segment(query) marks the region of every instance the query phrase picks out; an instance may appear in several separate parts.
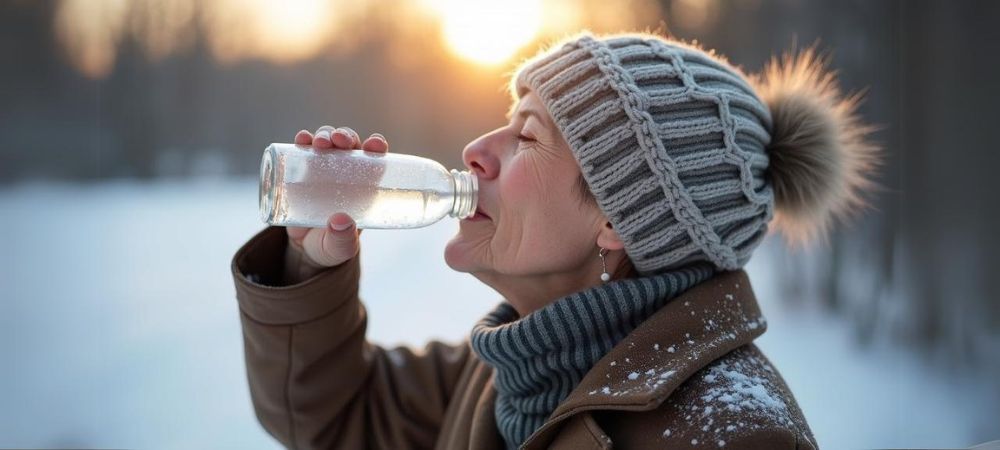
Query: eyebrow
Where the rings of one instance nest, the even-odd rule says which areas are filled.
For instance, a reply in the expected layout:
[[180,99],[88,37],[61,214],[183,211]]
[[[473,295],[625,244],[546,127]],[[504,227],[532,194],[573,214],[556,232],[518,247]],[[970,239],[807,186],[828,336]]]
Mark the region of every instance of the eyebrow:
[[[517,117],[526,120],[528,116],[535,116],[537,120],[544,122],[542,119],[543,116],[536,110],[531,108],[527,108],[516,113]],[[504,116],[509,121],[513,118],[518,108],[523,102],[524,98],[522,97],[511,103]]]

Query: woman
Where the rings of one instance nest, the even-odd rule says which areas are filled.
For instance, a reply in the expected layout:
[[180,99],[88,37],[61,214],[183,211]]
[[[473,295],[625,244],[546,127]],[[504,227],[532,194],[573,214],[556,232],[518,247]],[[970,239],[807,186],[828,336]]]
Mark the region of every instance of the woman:
[[[689,448],[817,448],[815,439],[780,374],[752,343],[766,328],[743,267],[764,235],[776,209],[779,223],[799,236],[822,228],[829,216],[856,204],[874,149],[863,141],[867,129],[858,125],[851,101],[840,98],[831,78],[809,52],[771,65],[761,77],[751,80],[720,57],[691,46],[650,35],[581,36],[567,40],[523,65],[511,83],[516,105],[507,124],[470,143],[463,151],[464,163],[480,177],[479,210],[463,222],[444,252],[450,268],[470,273],[503,295],[504,301],[474,326],[469,341],[455,346],[433,340],[421,351],[376,346],[365,340],[366,312],[358,297],[358,233],[350,217],[334,213],[326,229],[267,228],[236,253],[232,266],[241,312],[251,393],[257,416],[267,431],[290,448]],[[377,133],[363,141],[349,128],[322,127],[314,134],[299,131],[294,142],[332,151],[358,148],[385,153],[389,144]]]

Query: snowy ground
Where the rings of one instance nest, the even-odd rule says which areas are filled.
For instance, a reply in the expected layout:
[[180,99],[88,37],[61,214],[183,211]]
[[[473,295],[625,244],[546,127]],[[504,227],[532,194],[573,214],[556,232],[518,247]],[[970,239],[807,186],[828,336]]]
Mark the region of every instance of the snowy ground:
[[[118,182],[95,185],[31,184],[0,190],[0,256],[0,447],[104,447],[158,449],[221,448],[280,448],[257,424],[250,404],[244,370],[240,330],[229,265],[233,252],[262,225],[257,220],[255,180]],[[769,330],[758,342],[790,384],[821,445],[826,448],[961,447],[1000,437],[995,380],[941,374],[910,353],[888,348],[856,349],[846,324],[810,310],[791,311],[777,302],[773,280],[780,274],[768,269],[768,245],[748,267],[769,324]],[[369,338],[384,344],[419,344],[432,338],[456,341],[464,337],[474,321],[500,299],[469,276],[451,272],[443,263],[440,251],[456,225],[448,221],[421,230],[364,232],[362,293],[370,312]]]

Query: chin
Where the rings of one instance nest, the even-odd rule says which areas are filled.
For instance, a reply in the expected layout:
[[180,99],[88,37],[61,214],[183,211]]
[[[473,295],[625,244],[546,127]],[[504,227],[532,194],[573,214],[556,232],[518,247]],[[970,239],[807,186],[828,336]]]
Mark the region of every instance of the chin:
[[455,236],[449,241],[444,250],[444,258],[447,265],[452,269],[459,272],[469,272],[470,268],[469,259],[467,253],[459,241],[461,236]]
[[482,248],[482,244],[476,242],[472,242],[465,236],[463,236],[461,229],[447,244],[444,251],[444,258],[447,265],[452,269],[459,272],[468,273],[483,270],[483,265],[479,256]]

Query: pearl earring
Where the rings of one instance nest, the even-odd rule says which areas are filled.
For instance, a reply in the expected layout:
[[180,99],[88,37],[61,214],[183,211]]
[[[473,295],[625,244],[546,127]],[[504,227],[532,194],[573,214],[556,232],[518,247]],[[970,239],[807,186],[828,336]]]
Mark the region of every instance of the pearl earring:
[[602,282],[606,282],[610,280],[611,276],[607,271],[605,257],[607,250],[602,247],[599,251],[599,256],[601,260],[602,264],[602,272],[600,278]]

